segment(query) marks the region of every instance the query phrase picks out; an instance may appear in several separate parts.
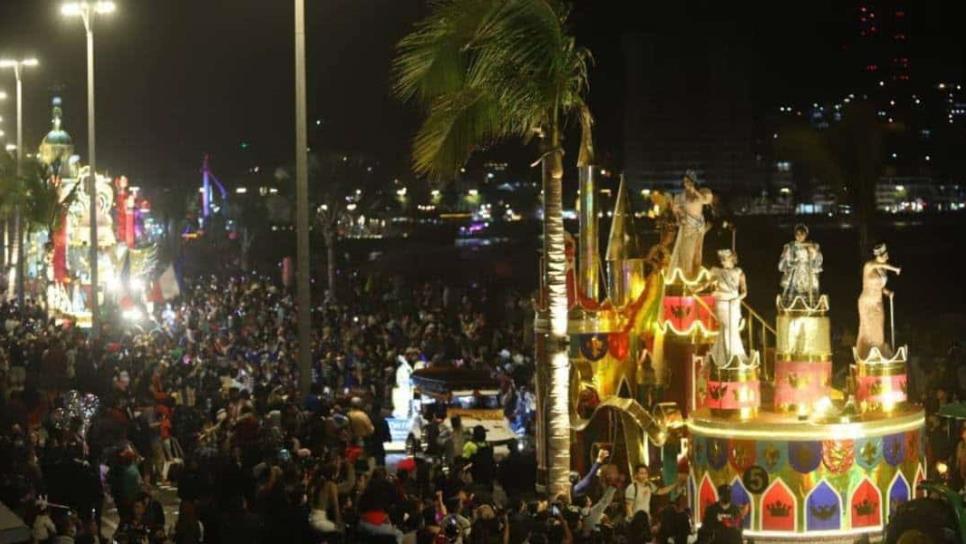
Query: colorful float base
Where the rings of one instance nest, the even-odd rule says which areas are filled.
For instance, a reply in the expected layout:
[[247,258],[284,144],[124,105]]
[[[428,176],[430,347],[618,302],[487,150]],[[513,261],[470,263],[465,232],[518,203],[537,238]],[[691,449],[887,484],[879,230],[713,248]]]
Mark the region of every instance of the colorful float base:
[[708,408],[697,411],[688,422],[691,440],[688,485],[696,520],[700,521],[709,505],[718,500],[717,489],[721,484],[731,484],[732,503],[749,509],[744,521],[744,536],[757,542],[852,542],[867,536],[872,542],[881,537],[883,528],[898,505],[915,497],[918,486],[925,478],[925,455],[923,439],[924,414],[920,409],[906,408],[887,418],[853,418],[850,422],[801,421],[773,413],[763,413],[749,422],[712,416]]

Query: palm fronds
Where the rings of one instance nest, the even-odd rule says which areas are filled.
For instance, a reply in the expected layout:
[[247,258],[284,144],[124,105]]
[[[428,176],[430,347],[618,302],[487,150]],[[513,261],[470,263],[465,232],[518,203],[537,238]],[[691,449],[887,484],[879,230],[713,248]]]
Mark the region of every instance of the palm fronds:
[[585,163],[593,159],[589,133],[592,122],[585,100],[588,87],[588,69],[592,60],[588,50],[576,46],[565,25],[569,10],[566,4],[549,0],[442,0],[434,4],[433,14],[400,42],[393,68],[394,92],[400,99],[416,101],[428,113],[413,142],[413,167],[416,172],[438,178],[449,176],[465,163],[475,149],[496,141],[516,137],[526,138],[535,132],[558,135],[569,119],[578,119],[584,132],[581,149]]

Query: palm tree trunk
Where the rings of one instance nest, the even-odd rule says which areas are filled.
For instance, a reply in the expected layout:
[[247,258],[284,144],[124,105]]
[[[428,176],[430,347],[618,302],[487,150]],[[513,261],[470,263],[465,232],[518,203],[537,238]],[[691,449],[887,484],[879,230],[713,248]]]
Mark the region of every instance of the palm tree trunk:
[[25,233],[24,218],[18,210],[16,220],[16,242],[17,246],[16,273],[16,282],[17,300],[20,312],[24,312],[25,294]]
[[48,275],[49,269],[52,264],[52,259],[48,262],[48,254],[52,256],[53,250],[53,231],[48,229],[47,238],[48,242],[43,246],[44,250],[42,256],[42,264],[40,278],[40,282],[41,294],[43,302],[43,311],[46,318],[50,317],[48,294],[49,288]]
[[326,247],[327,283],[326,301],[331,302],[337,301],[336,288],[336,276],[335,253],[336,238],[334,232],[332,232],[333,228],[327,227],[324,233],[324,239]]
[[3,247],[0,251],[0,268],[5,267],[7,262],[7,247],[8,225],[7,215],[3,213],[0,217],[0,227],[3,231],[3,236],[0,240],[3,244]]
[[562,212],[562,186],[563,168],[559,134],[554,127],[551,132],[549,153],[544,157],[542,168],[544,199],[544,272],[547,292],[546,313],[548,327],[545,336],[545,360],[537,362],[547,368],[546,403],[541,409],[547,420],[545,431],[548,492],[552,495],[562,493],[570,495],[569,472],[571,468],[570,451],[571,428],[569,403],[570,395],[570,363],[568,355],[568,307],[566,277],[565,235]]

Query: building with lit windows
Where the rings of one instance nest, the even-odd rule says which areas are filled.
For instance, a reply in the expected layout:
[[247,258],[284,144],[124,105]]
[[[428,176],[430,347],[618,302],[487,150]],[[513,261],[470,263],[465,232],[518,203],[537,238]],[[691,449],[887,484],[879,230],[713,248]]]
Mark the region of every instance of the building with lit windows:
[[749,77],[749,56],[747,51],[712,33],[696,33],[683,40],[643,34],[625,35],[622,42],[626,66],[624,145],[624,172],[630,187],[636,191],[645,188],[678,188],[685,170],[696,170],[700,182],[722,192],[759,192],[762,174],[754,152],[754,129]]

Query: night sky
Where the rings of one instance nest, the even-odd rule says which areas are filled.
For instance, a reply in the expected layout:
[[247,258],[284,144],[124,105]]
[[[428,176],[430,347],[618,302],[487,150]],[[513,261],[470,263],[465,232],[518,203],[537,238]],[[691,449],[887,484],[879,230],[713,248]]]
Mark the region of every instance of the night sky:
[[[216,170],[230,183],[234,175],[254,165],[272,167],[292,161],[293,78],[292,2],[285,0],[118,0],[118,11],[97,26],[98,163],[114,174],[125,173],[143,187],[194,185],[203,153],[212,153]],[[623,92],[620,38],[623,32],[652,32],[687,41],[695,33],[718,32],[749,49],[754,105],[760,111],[784,102],[799,103],[847,93],[854,68],[845,62],[844,48],[853,34],[854,2],[846,0],[763,2],[631,2],[612,0],[579,0],[574,21],[579,41],[593,50],[597,61],[592,83],[592,105],[599,119],[598,140],[603,151],[619,152]],[[389,96],[387,77],[394,44],[426,10],[421,0],[307,0],[308,14],[310,143],[314,147],[366,152],[378,157],[386,172],[405,173],[409,138],[417,117]],[[0,54],[38,56],[42,66],[25,74],[25,141],[32,151],[49,128],[49,98],[56,93],[64,97],[65,125],[83,156],[86,152],[86,67],[83,26],[79,19],[66,19],[59,14],[59,1],[0,0]],[[966,38],[961,34],[962,2],[906,2],[912,27],[910,43],[914,80],[925,82],[961,79]],[[8,139],[14,134],[14,104],[11,99],[0,106]],[[0,73],[0,88],[13,95],[13,77]]]

